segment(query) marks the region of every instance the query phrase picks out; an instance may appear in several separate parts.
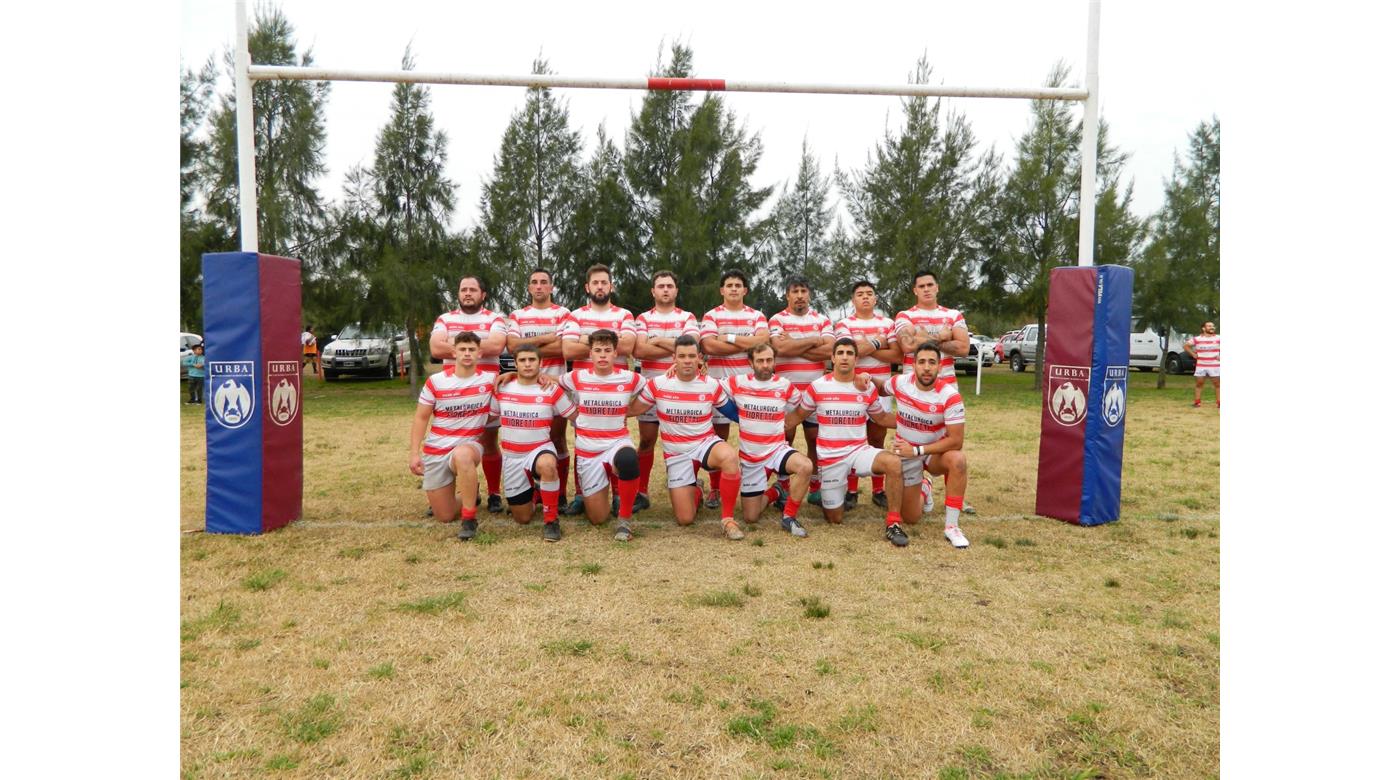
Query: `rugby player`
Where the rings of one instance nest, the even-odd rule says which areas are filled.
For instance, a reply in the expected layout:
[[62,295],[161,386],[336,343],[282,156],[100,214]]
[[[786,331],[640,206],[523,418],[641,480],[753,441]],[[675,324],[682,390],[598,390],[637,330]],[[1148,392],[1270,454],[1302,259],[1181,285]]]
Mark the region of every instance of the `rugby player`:
[[[836,336],[849,336],[856,342],[858,360],[855,370],[879,377],[889,378],[893,364],[903,359],[894,338],[894,321],[886,316],[876,313],[877,294],[873,283],[867,280],[854,282],[851,291],[853,314],[840,320],[834,326]],[[871,477],[872,501],[877,507],[886,508],[888,504],[884,489],[884,477],[878,473]],[[879,449],[885,447],[886,429],[872,420],[867,423],[868,442]],[[852,474],[848,476],[846,502],[847,509],[854,508],[858,494],[859,478]]]
[[[507,322],[507,344],[512,355],[525,346],[537,347],[541,375],[556,378],[565,372],[562,342],[562,332],[571,316],[570,310],[552,302],[553,289],[552,274],[543,268],[537,268],[530,273],[527,285],[530,304],[513,312]],[[567,418],[557,417],[551,422],[550,435],[561,467],[559,472],[567,477],[570,459],[567,441]],[[561,505],[564,498],[562,488],[558,495]]]
[[[445,523],[461,517],[458,539],[470,541],[477,533],[477,468],[482,455],[481,437],[486,428],[494,394],[494,375],[476,371],[481,339],[474,331],[459,331],[453,337],[454,370],[429,375],[421,391],[410,435],[409,470],[420,477],[434,517]],[[471,498],[470,504],[457,496],[454,483],[461,480],[461,496]]]
[[[769,318],[769,327],[776,358],[774,369],[777,376],[789,380],[799,396],[810,383],[824,375],[826,362],[831,356],[831,348],[835,338],[831,321],[828,317],[812,310],[810,306],[810,285],[804,276],[791,276],[786,283],[787,308]],[[817,425],[814,420],[804,420],[802,427],[809,454],[816,451]],[[820,486],[814,473],[807,488],[813,497],[818,494]],[[854,507],[854,495],[847,491],[845,509]]]
[[1216,332],[1214,322],[1204,322],[1201,333],[1187,341],[1184,346],[1186,350],[1196,362],[1194,399],[1193,407],[1200,407],[1202,391],[1206,378],[1210,378],[1216,397],[1216,406],[1220,407],[1220,337]]
[[[704,314],[700,327],[700,351],[708,357],[708,374],[722,380],[730,376],[746,374],[749,368],[745,353],[754,346],[771,340],[768,321],[762,313],[746,305],[744,299],[749,290],[747,276],[741,271],[732,268],[721,275],[720,284],[722,303]],[[718,473],[711,471],[710,476],[710,492],[704,504],[710,508],[719,507]],[[716,411],[714,430],[720,440],[727,440],[731,419]]]
[[[644,380],[665,375],[674,364],[674,354],[678,338],[687,335],[698,338],[699,330],[697,321],[693,314],[677,307],[678,283],[676,275],[667,269],[652,274],[653,309],[636,316],[636,338],[633,355],[640,361],[640,372]],[[640,474],[639,489],[634,509],[640,510],[650,508],[648,490],[660,425],[653,407],[638,418]]]
[[516,363],[516,374],[503,376],[492,401],[492,412],[500,418],[500,442],[503,452],[503,488],[513,519],[520,524],[528,524],[533,517],[535,489],[537,484],[543,511],[543,538],[550,542],[558,542],[563,534],[557,521],[560,486],[557,449],[550,438],[551,424],[555,419],[567,419],[576,416],[577,407],[557,382],[543,387],[539,382],[542,361],[539,348],[532,345],[522,345],[513,350]]

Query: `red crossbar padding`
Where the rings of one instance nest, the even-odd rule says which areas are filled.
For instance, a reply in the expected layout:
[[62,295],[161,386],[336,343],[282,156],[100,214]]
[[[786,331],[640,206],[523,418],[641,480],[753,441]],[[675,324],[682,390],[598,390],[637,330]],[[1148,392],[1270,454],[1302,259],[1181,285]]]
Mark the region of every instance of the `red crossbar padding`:
[[652,90],[693,91],[725,91],[725,81],[720,79],[678,78],[658,78],[648,78],[648,89]]

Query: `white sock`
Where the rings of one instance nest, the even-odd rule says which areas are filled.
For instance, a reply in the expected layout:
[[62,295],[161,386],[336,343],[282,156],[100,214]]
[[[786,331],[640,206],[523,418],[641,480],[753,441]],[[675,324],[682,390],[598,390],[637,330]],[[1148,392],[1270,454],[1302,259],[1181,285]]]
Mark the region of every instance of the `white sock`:
[[543,481],[538,483],[538,486],[541,491],[558,491],[561,485],[560,480],[556,479],[548,482]]
[[945,507],[945,527],[957,527],[961,511],[960,509],[952,507]]

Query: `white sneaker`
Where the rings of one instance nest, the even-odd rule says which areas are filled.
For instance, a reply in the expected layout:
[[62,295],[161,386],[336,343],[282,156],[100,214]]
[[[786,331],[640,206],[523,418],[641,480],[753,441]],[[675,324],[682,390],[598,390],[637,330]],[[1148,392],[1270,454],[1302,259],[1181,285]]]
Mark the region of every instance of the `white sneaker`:
[[946,526],[944,535],[953,546],[960,549],[969,547],[969,542],[963,534],[958,526]]

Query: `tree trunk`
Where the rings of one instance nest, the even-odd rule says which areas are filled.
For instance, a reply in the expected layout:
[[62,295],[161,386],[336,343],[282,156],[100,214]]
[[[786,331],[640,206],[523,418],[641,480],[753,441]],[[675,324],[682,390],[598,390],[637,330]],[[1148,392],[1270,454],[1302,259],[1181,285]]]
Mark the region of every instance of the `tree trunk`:
[[419,344],[415,326],[411,319],[406,322],[407,333],[409,341],[410,351],[408,370],[408,390],[411,397],[417,394],[420,383],[419,379],[421,371],[421,365],[419,353]]
[[1047,339],[1046,316],[1045,307],[1041,306],[1037,313],[1038,337],[1035,349],[1035,374],[1034,387],[1038,390],[1043,390],[1043,376],[1046,370],[1043,358]]
[[[1166,368],[1168,357],[1168,351],[1165,344],[1162,344],[1159,363],[1156,373],[1156,388],[1160,390],[1165,388],[1166,382]],[[1163,340],[1169,342],[1169,338]]]

